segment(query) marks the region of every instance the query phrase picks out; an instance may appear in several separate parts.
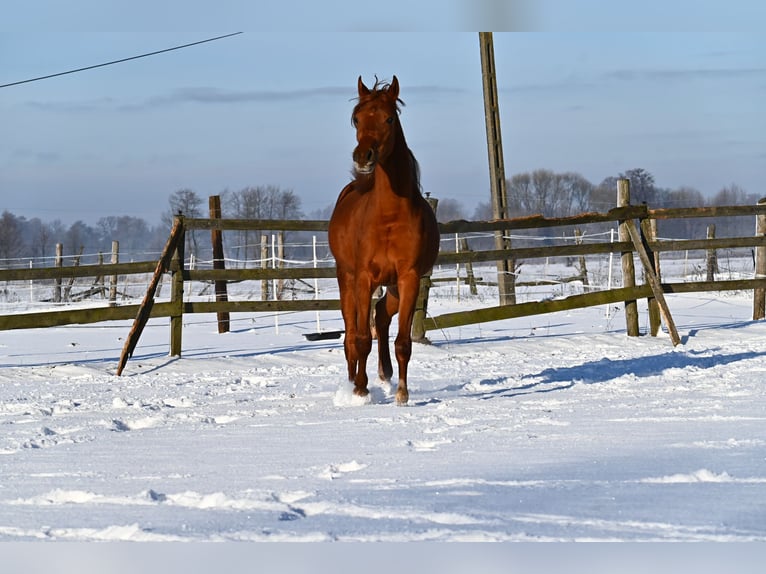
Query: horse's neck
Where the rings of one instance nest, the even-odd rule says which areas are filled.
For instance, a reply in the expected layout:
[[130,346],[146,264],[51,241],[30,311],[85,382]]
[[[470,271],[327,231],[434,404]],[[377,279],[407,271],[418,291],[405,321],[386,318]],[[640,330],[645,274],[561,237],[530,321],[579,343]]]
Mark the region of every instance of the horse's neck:
[[417,179],[417,170],[414,156],[407,146],[403,134],[385,164],[380,164],[376,167],[375,174],[376,180],[378,176],[378,170],[382,171],[381,178],[387,178],[386,182],[379,181],[382,185],[374,187],[391,192],[400,197],[413,197],[419,193],[419,183]]

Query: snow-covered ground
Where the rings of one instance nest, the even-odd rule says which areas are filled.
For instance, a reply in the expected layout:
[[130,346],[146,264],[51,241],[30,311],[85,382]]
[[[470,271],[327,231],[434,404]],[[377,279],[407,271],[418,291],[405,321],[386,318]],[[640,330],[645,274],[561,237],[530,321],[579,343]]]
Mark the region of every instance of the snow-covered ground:
[[[130,321],[0,333],[0,540],[280,541],[766,541],[766,322],[751,322],[751,293],[667,296],[684,344],[673,349],[668,336],[627,338],[621,307],[593,308],[431,332],[432,346],[416,345],[410,369],[410,406],[397,408],[389,391],[374,383],[371,404],[354,402],[346,381],[341,339],[309,342],[302,335],[317,330],[317,314],[233,315],[232,333],[218,335],[214,316],[186,316],[183,358],[169,358],[167,319],[151,320],[121,378],[113,375]],[[454,286],[442,285],[433,291],[430,314],[494,302],[491,295],[455,298]],[[343,328],[337,312],[320,314],[322,331]],[[373,381],[377,354],[374,350],[368,369]],[[646,323],[645,302],[641,302],[642,323]]]

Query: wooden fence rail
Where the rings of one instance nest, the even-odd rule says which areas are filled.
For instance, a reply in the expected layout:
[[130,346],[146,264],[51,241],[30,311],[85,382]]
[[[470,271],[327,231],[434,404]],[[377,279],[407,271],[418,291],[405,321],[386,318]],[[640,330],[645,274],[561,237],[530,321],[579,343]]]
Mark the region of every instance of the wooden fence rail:
[[[183,238],[172,243],[172,254],[163,254],[165,266],[152,262],[88,265],[69,267],[0,270],[0,282],[68,279],[84,277],[167,273],[171,274],[171,301],[150,303],[150,317],[171,317],[171,354],[181,354],[182,316],[189,313],[219,313],[339,310],[339,301],[334,299],[283,301],[221,301],[199,302],[183,300],[183,284],[188,281],[225,282],[261,280],[335,278],[335,267],[220,269],[189,269],[183,262]],[[455,221],[439,224],[443,235],[563,227],[584,227],[595,224],[615,225],[628,221],[647,222],[653,220],[731,216],[763,217],[766,213],[766,202],[751,206],[733,206],[694,208],[650,209],[645,206],[629,206],[615,208],[605,213],[587,213],[565,218],[548,218],[537,216],[491,221]],[[629,285],[607,290],[591,290],[587,293],[554,300],[534,301],[445,314],[425,319],[422,328],[426,330],[442,329],[467,324],[655,297],[657,292],[647,285]],[[613,242],[609,240],[534,247],[516,247],[509,250],[461,251],[441,251],[436,265],[466,264],[511,259],[518,260],[617,253],[632,255],[638,252],[634,238]],[[141,313],[142,305],[117,305],[106,307],[0,315],[0,330],[22,329],[135,318]],[[175,221],[181,227],[180,236],[192,230],[251,231],[326,231],[328,222],[321,220],[302,221],[180,218]],[[641,242],[648,256],[680,251],[748,248],[766,252],[766,234],[762,231],[750,237],[661,240],[642,235]],[[665,294],[689,292],[766,289],[766,277],[758,275],[748,279],[670,283],[661,281],[658,274],[655,287]],[[645,225],[637,225],[636,232],[644,229]]]

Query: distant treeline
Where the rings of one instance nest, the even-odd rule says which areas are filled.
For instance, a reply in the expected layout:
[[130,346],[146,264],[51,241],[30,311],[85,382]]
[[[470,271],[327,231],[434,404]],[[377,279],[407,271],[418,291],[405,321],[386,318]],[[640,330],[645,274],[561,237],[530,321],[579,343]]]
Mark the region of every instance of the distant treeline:
[[[18,267],[30,263],[43,264],[54,256],[56,244],[62,244],[65,257],[83,253],[82,263],[94,263],[98,253],[110,253],[112,241],[120,241],[120,261],[155,259],[166,241],[174,214],[181,213],[189,217],[208,217],[208,199],[189,189],[179,189],[169,196],[167,210],[163,213],[159,224],[150,224],[143,219],[124,215],[101,217],[94,227],[78,220],[68,226],[59,220],[44,222],[38,218],[26,219],[5,210],[0,217],[0,267]],[[544,169],[514,175],[507,181],[508,201],[511,217],[539,214],[549,217],[562,217],[589,211],[606,211],[615,206],[617,178],[630,178],[633,204],[646,203],[650,208],[734,205],[754,205],[760,199],[757,194],[747,192],[735,184],[723,188],[711,198],[706,198],[696,189],[689,187],[670,189],[658,187],[651,173],[639,168],[608,177],[596,186],[578,173],[558,173]],[[257,219],[328,219],[333,205],[306,215],[301,208],[301,198],[291,190],[273,186],[254,186],[235,191],[226,190],[221,193],[223,217]],[[660,222],[659,236],[669,238],[704,238],[708,224],[715,223],[717,237],[745,236],[753,233],[755,223],[741,218],[720,218],[716,220],[681,220]],[[226,257],[242,262],[258,260],[261,256],[261,232],[227,232],[224,238]],[[462,219],[489,220],[493,217],[489,199],[475,206],[472,213],[457,199],[440,197],[435,189],[433,195],[440,199],[436,215],[441,222]],[[312,235],[292,232],[282,238],[286,246],[284,257],[307,260],[312,258]],[[187,237],[187,253],[203,260],[210,257],[210,239],[205,233],[196,232]],[[327,258],[327,247],[321,247],[318,258]],[[317,239],[324,244],[325,237]]]

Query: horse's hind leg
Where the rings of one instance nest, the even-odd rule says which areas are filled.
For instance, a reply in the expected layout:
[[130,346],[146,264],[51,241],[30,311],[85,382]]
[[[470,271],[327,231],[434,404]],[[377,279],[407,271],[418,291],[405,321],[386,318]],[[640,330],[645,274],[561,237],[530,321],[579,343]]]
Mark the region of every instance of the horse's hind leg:
[[376,304],[375,319],[376,330],[378,335],[378,353],[379,357],[378,366],[378,374],[380,379],[389,383],[393,375],[393,370],[389,346],[389,333],[392,316],[397,312],[399,303],[398,296],[395,288],[387,288],[386,293]]

